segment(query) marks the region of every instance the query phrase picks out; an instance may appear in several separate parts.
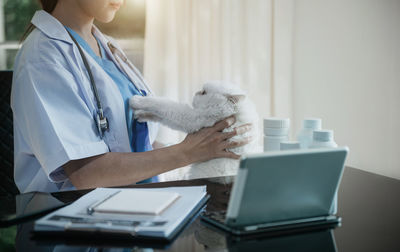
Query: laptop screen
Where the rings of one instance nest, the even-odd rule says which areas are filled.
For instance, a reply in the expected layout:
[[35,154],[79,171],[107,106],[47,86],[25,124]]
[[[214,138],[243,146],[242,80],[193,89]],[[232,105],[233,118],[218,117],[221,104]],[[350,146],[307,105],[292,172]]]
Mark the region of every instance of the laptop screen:
[[335,148],[296,150],[273,152],[249,155],[242,158],[239,171],[234,184],[229,202],[226,223],[230,226],[243,226],[264,223],[315,217],[333,214],[331,207],[343,173],[345,159],[348,151],[347,147]]

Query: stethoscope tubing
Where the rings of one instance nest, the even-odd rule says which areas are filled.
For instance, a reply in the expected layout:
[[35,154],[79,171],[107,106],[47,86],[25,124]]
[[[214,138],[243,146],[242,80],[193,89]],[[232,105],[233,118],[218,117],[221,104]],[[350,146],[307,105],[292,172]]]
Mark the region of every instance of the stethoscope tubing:
[[[151,89],[147,85],[141,76],[131,62],[124,55],[120,50],[109,41],[108,40],[107,44],[113,56],[121,69],[125,74],[131,81],[133,85],[135,85],[137,90],[139,91],[142,96],[145,96],[152,93]],[[103,107],[99,96],[97,87],[90,67],[87,59],[80,45],[68,30],[66,29],[68,33],[77,47],[89,76],[91,86],[96,102],[97,107],[97,111],[94,119],[96,123],[101,139],[104,134],[104,132],[109,130],[108,117],[104,116]],[[121,60],[127,64],[134,73],[135,73],[146,90],[146,94],[136,85],[133,78],[125,68],[121,61]]]

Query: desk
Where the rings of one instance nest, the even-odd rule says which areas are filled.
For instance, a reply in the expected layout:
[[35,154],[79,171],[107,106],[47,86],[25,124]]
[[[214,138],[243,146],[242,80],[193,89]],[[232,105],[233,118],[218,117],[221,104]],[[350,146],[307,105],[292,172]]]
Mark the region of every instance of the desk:
[[[281,250],[288,251],[298,250],[302,246],[303,251],[324,250],[335,251],[336,247],[338,251],[400,251],[400,180],[393,179],[352,168],[346,167],[339,192],[338,215],[342,217],[342,226],[331,230],[280,237],[274,237],[262,238],[239,241],[223,233],[206,226],[198,218],[188,225],[172,244],[163,249],[167,251],[249,251],[264,250],[277,247]],[[71,245],[66,245],[64,241],[35,241],[30,239],[33,222],[28,222],[17,227],[16,247],[18,251],[100,251],[107,250],[111,247],[120,247],[112,251],[130,251],[134,246],[137,252],[142,250],[138,244],[126,243],[116,243],[112,241],[73,241]],[[207,189],[211,197],[207,207],[211,210],[219,209],[226,206],[231,188],[230,177],[225,178],[205,179],[138,185],[133,187],[155,187],[201,185],[207,185]],[[62,194],[65,198],[74,199],[89,191],[64,192]],[[155,243],[153,249],[143,251],[156,251],[160,249]],[[330,245],[334,240],[337,245]],[[123,250],[122,247],[131,249]]]

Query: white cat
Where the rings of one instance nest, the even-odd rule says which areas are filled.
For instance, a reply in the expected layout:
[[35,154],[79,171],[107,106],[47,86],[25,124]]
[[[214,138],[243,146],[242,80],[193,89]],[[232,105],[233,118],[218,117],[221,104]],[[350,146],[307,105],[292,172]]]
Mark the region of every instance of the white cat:
[[[243,91],[237,86],[231,83],[214,81],[204,84],[203,89],[195,94],[192,105],[179,103],[160,97],[151,97],[133,96],[130,100],[130,106],[133,110],[134,116],[139,122],[150,121],[157,121],[173,129],[189,133],[196,132],[202,128],[213,126],[216,122],[235,114],[236,122],[228,128],[224,129],[224,132],[232,131],[235,127],[248,123],[252,124],[251,130],[241,135],[235,136],[228,141],[236,141],[250,136],[253,140],[247,145],[230,149],[230,151],[240,155],[247,153],[254,152],[257,138],[257,128],[258,116],[253,103],[248,99]],[[179,179],[188,179],[223,176],[236,174],[238,168],[239,160],[224,158],[219,158],[204,162],[193,164],[187,172]]]

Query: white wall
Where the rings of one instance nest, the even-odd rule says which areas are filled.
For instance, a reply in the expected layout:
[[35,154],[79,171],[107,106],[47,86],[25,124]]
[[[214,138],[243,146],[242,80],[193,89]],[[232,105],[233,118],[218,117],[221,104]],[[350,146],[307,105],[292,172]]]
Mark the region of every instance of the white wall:
[[336,142],[341,145],[348,145],[350,149],[347,165],[400,179],[400,0],[295,0],[294,4],[293,19],[293,70],[292,77],[294,126],[298,129],[302,119],[307,116],[315,116],[323,118],[323,128],[334,129]]

